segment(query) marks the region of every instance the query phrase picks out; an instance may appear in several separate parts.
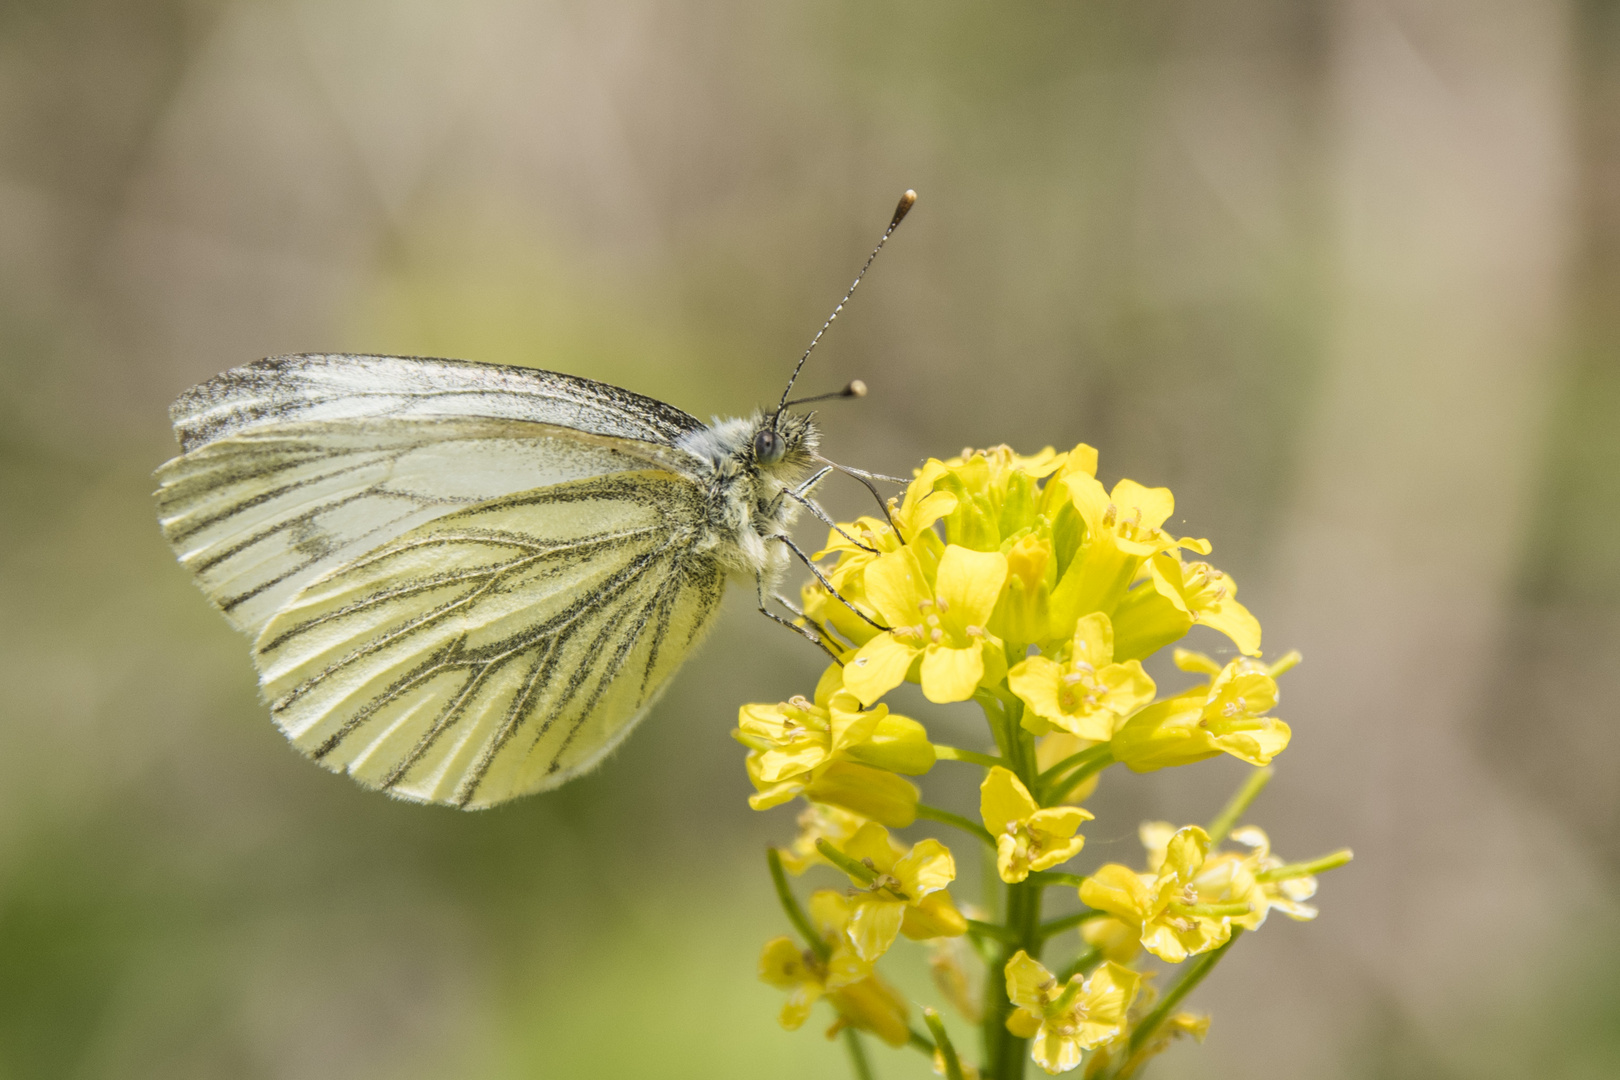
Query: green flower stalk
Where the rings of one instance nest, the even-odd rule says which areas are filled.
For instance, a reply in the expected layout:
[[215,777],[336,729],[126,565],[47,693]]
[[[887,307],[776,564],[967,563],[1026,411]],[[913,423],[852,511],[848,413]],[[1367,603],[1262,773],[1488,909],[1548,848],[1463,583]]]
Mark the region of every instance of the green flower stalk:
[[[1298,653],[1262,660],[1260,621],[1236,600],[1237,584],[1206,561],[1211,544],[1165,531],[1175,506],[1170,491],[1123,480],[1106,490],[1096,479],[1097,452],[1084,445],[1022,457],[1003,447],[927,462],[884,515],[836,525],[816,560],[833,560],[803,592],[804,618],[836,657],[809,698],[742,706],[735,737],[744,744],[758,811],[802,801],[797,838],[769,855],[778,895],[796,934],[766,944],[760,978],[789,993],[780,1023],[795,1029],[824,1001],[859,1078],[874,1073],[864,1038],[927,1053],[942,1077],[1017,1080],[1032,1062],[1046,1072],[1110,1080],[1139,1076],[1151,1058],[1184,1034],[1202,1041],[1210,1019],[1176,1009],[1245,931],[1259,930],[1273,908],[1298,921],[1315,918],[1316,875],[1349,862],[1348,850],[1293,864],[1273,854],[1267,834],[1242,820],[1292,736],[1277,716],[1278,676],[1298,662]],[[1138,773],[1189,765],[1225,754],[1261,767],[1206,827],[1153,822],[1142,825],[1143,867],[1112,863],[1075,873],[1092,813],[1081,805],[1113,765]],[[952,1039],[939,1012],[925,1007],[926,1032],[911,1024],[911,1006],[876,970],[902,937],[923,942],[943,1002],[979,1031],[978,1064]],[[932,703],[977,702],[987,723],[980,747],[935,745],[924,722],[891,712],[882,699],[908,680]],[[906,843],[892,834],[920,819],[955,828],[995,886],[981,908],[956,902],[957,853],[931,836]],[[982,770],[978,814],[924,803],[916,782],[941,761]],[[1173,656],[1188,685],[1167,691],[1148,676],[1141,662],[1201,626],[1227,638],[1227,662],[1177,647]],[[814,872],[840,876],[801,907],[789,879]],[[1157,963],[1184,971],[1161,1001],[1150,978]],[[1042,917],[1053,889],[1079,902],[1079,910]]]

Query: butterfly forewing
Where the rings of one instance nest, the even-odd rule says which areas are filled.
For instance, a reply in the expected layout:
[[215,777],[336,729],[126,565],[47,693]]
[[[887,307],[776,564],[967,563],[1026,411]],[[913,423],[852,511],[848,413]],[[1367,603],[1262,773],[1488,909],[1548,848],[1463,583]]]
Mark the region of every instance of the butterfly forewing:
[[328,767],[410,799],[476,807],[551,787],[588,768],[625,735],[708,627],[719,605],[725,578],[720,565],[692,548],[703,510],[701,489],[682,474],[645,470],[556,485],[494,500],[437,518],[314,580],[270,619],[255,648],[264,691],[279,725],[294,743]]
[[193,571],[204,590],[238,627],[256,635],[273,613],[313,578],[429,520],[496,497],[569,480],[645,468],[656,448],[627,440],[588,435],[549,425],[510,420],[469,417],[431,420],[304,421],[252,429],[203,445],[158,470],[160,523],[183,564]]

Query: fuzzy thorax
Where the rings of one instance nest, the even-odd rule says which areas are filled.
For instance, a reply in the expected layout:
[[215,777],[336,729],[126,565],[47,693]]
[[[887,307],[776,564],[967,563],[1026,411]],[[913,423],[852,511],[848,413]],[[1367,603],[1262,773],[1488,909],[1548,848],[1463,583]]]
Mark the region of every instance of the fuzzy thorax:
[[[820,435],[811,415],[783,414],[775,418],[757,412],[749,418],[716,419],[711,425],[682,438],[678,447],[698,460],[697,472],[708,493],[708,508],[697,548],[708,551],[732,572],[750,579],[761,576],[771,583],[784,571],[789,556],[784,544],[769,542],[770,537],[784,533],[796,517],[800,505],[786,493],[810,474]],[[777,455],[761,454],[761,432],[768,432],[779,442]]]

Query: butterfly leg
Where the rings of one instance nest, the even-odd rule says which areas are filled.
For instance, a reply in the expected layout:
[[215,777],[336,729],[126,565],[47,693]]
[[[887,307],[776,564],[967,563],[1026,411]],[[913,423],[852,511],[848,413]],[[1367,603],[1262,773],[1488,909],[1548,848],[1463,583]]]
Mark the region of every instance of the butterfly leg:
[[[828,644],[821,634],[782,617],[769,610],[766,604],[763,576],[756,576],[756,590],[759,612],[777,623],[786,627],[822,649],[837,663],[842,667],[842,661],[838,655]],[[802,612],[778,596],[774,597],[798,617],[804,617]]]
[[827,525],[840,535],[860,549],[873,554],[880,554],[877,549],[861,542],[834,521],[817,502],[800,494],[796,491],[790,489],[783,492],[807,508],[818,520]]
[[879,505],[888,523],[898,536],[900,532],[892,516],[888,502],[882,496],[872,481],[880,479],[889,482],[903,484],[908,483],[901,479],[837,464],[817,455],[817,459],[826,465],[854,478],[867,488]]
[[776,534],[765,538],[768,541],[777,541],[782,543],[807,567],[826,590],[864,621],[878,630],[887,632],[890,628],[874,620],[842,596],[826,577],[819,567],[785,534]]

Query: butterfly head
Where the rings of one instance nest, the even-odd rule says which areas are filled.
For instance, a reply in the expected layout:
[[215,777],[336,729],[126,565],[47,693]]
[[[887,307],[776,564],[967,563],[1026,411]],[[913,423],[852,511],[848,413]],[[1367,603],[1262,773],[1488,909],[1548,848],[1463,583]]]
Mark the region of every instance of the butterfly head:
[[819,430],[813,419],[813,414],[807,415],[779,412],[773,415],[759,417],[755,423],[748,450],[753,467],[762,473],[786,480],[800,477],[809,471],[819,442]]

